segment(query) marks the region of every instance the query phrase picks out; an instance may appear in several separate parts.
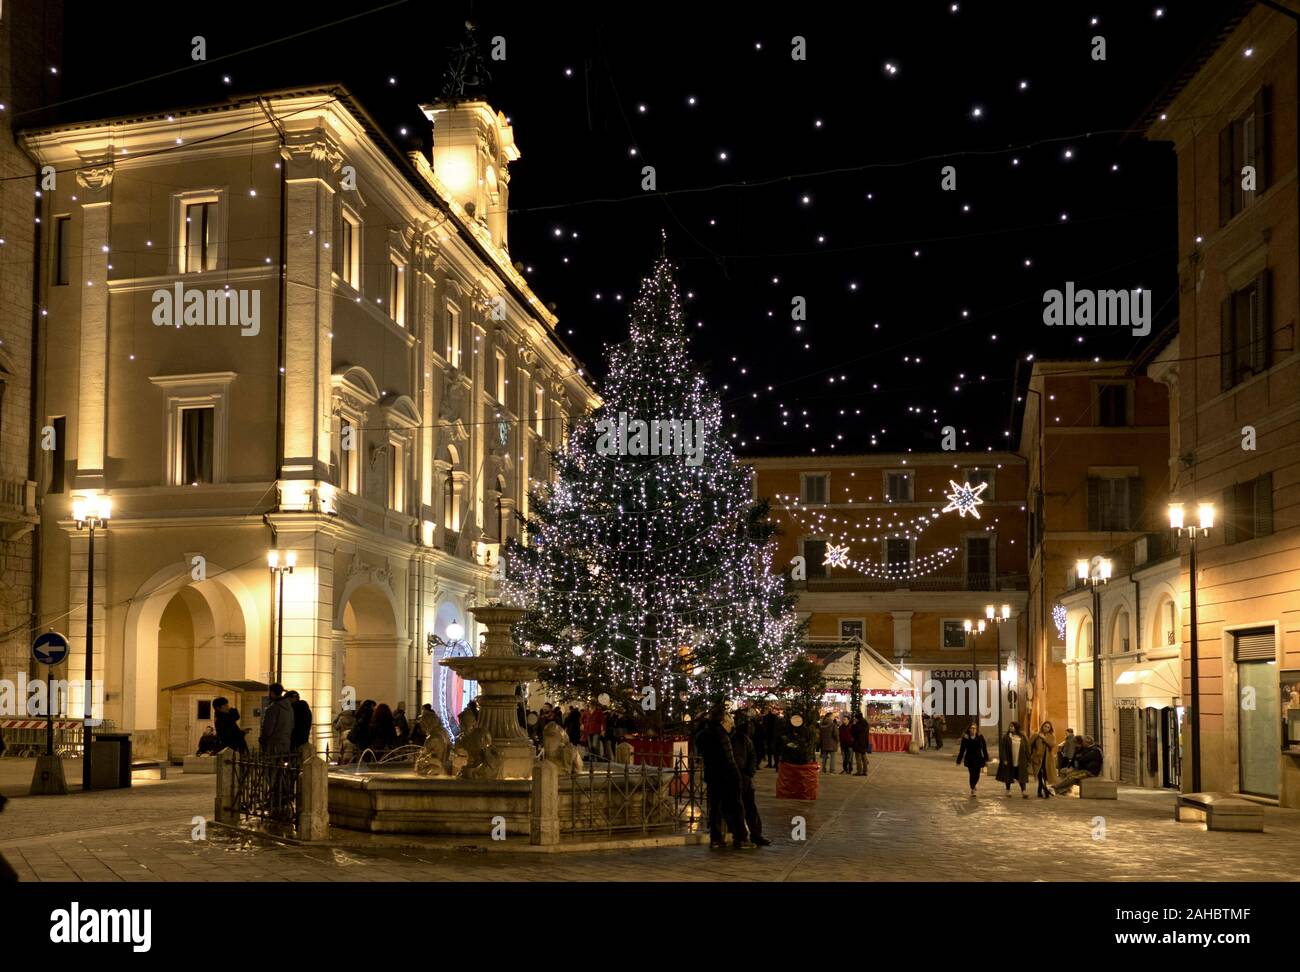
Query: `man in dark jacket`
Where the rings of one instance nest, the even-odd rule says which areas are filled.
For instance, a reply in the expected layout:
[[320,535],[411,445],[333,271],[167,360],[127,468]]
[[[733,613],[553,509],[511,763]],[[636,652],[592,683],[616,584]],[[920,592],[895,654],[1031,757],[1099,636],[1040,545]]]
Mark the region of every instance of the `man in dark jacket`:
[[269,685],[269,701],[262,713],[259,743],[261,752],[266,755],[286,755],[291,752],[291,741],[294,725],[294,714],[290,701],[285,698],[283,686],[279,682]]
[[720,848],[725,846],[721,829],[722,820],[725,819],[737,849],[751,849],[758,846],[749,840],[741,800],[740,770],[736,761],[729,733],[723,723],[727,717],[724,706],[719,703],[712,710],[708,719],[696,739],[697,750],[703,759],[709,816],[711,848]]
[[228,699],[224,697],[213,698],[213,708],[215,712],[215,725],[218,738],[222,745],[237,752],[246,754],[248,749],[245,737],[246,730],[239,728],[238,721],[240,717],[238,710],[231,708]]
[[309,705],[301,699],[298,691],[289,691],[285,696],[289,701],[293,715],[292,730],[290,736],[290,751],[293,752],[309,741],[311,732],[311,721],[312,715]]
[[1055,785],[1056,791],[1061,794],[1068,793],[1072,787],[1082,779],[1100,776],[1103,765],[1103,754],[1091,736],[1082,736],[1079,740],[1080,744],[1073,757],[1073,768],[1063,772]]
[[734,758],[739,771],[741,802],[750,838],[756,846],[768,846],[772,842],[762,835],[762,823],[756,804],[753,778],[758,766],[758,761],[755,747],[750,737],[754,721],[742,713],[736,720],[730,735]]

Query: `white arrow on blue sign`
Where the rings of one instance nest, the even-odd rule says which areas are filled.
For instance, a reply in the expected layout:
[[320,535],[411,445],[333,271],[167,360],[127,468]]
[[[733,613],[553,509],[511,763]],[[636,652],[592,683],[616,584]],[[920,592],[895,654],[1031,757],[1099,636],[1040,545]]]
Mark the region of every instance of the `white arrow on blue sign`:
[[46,632],[34,639],[32,646],[32,653],[35,660],[39,663],[49,665],[56,665],[62,662],[67,656],[69,652],[69,642],[65,636],[56,632]]

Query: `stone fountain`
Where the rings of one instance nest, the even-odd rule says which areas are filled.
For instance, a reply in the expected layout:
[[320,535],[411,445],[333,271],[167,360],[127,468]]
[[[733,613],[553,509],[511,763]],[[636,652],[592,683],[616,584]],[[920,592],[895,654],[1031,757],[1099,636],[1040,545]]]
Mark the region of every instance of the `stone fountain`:
[[489,604],[468,609],[475,619],[488,627],[481,654],[444,659],[439,663],[450,668],[464,679],[477,681],[480,687],[478,726],[490,735],[492,748],[501,759],[498,779],[531,779],[535,754],[533,745],[518,722],[516,689],[522,683],[533,681],[540,671],[554,664],[553,659],[523,658],[515,651],[511,635],[512,625],[523,617],[525,609],[499,604]]

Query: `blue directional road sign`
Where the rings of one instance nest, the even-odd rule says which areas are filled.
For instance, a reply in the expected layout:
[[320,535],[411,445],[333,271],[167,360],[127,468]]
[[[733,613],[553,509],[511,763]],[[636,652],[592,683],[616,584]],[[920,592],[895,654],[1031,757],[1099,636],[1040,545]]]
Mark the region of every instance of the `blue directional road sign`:
[[49,665],[56,665],[62,662],[67,656],[69,652],[69,642],[65,636],[56,632],[47,632],[35,637],[32,646],[32,653],[35,660],[39,663]]

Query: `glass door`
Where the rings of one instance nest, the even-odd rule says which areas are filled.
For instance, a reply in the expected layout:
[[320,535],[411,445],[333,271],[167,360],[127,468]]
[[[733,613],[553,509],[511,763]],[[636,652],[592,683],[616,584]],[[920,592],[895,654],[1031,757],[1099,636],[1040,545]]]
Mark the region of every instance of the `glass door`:
[[[1279,796],[1279,755],[1281,743],[1277,713],[1280,709],[1279,681],[1276,661],[1238,662],[1239,685],[1242,692],[1243,704],[1240,708],[1239,739],[1240,783],[1242,792],[1271,797]],[[1253,705],[1247,706],[1246,701],[1253,701]]]

